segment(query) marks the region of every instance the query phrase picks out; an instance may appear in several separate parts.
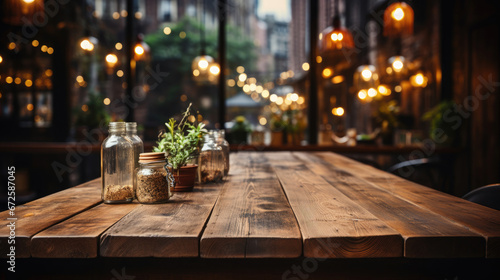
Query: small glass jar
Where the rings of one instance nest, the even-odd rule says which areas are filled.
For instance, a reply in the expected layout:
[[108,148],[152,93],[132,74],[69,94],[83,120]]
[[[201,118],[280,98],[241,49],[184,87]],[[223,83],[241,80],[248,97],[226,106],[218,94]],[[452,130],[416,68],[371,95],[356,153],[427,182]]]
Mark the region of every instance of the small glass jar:
[[103,142],[101,146],[101,169],[102,191],[102,200],[106,203],[125,203],[132,202],[134,195],[133,182],[134,162],[133,160],[134,156],[132,143],[126,136],[126,127],[124,122],[111,122],[109,125],[109,136]]
[[217,145],[219,145],[222,149],[223,154],[224,172],[224,177],[228,175],[230,164],[229,158],[230,148],[228,141],[225,138],[225,131],[223,130],[217,130],[213,132],[216,140]]
[[126,122],[126,134],[128,139],[132,142],[134,153],[134,169],[139,167],[139,155],[144,152],[143,142],[137,134],[137,123],[135,122]]
[[167,163],[164,153],[140,153],[139,168],[137,168],[135,177],[136,183],[136,197],[139,202],[145,204],[161,203],[166,202],[170,199],[171,195],[170,188],[174,186],[175,182],[174,177],[167,167]]
[[223,155],[222,148],[215,143],[213,134],[212,132],[204,136],[204,143],[200,153],[199,159],[198,178],[200,183],[217,182],[223,178],[224,170]]

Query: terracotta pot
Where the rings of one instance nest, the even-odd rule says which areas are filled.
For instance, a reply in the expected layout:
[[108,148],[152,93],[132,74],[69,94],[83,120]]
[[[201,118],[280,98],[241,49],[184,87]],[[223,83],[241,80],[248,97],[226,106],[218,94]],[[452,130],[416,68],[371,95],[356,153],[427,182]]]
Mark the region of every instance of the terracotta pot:
[[173,175],[176,183],[175,187],[169,189],[173,192],[183,192],[192,191],[195,183],[196,173],[198,165],[192,164],[182,167],[178,170],[173,172]]

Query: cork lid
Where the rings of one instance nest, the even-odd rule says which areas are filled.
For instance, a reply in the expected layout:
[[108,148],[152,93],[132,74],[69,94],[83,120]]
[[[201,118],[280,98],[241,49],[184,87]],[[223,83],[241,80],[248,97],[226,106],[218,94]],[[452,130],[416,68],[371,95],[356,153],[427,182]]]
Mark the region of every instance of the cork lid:
[[165,161],[165,153],[163,152],[150,152],[148,153],[141,153],[139,156],[139,163],[146,163],[158,161]]

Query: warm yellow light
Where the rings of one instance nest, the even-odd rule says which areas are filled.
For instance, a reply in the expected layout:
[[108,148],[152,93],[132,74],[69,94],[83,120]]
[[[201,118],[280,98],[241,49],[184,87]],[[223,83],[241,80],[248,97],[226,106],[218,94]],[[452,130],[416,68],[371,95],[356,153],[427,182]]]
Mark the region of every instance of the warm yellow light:
[[11,84],[13,82],[13,78],[9,76],[7,77],[6,77],[5,81],[7,82],[5,83]]
[[268,99],[272,102],[276,102],[278,98],[279,97],[275,94],[271,94],[270,98]]
[[46,45],[42,45],[41,47],[41,51],[44,52],[46,52],[48,48]]
[[361,75],[363,80],[365,81],[369,81],[372,76],[372,71],[369,70],[367,66],[363,71],[362,69]]
[[118,50],[121,50],[123,47],[122,43],[118,42],[115,44],[115,48]]
[[33,40],[32,42],[32,46],[35,47],[37,47],[39,45],[39,41],[37,40]]
[[8,45],[8,49],[11,50],[15,49],[16,48],[16,44],[13,42],[12,42]]
[[332,79],[332,83],[334,84],[338,84],[343,82],[345,78],[343,77],[345,76],[339,75],[335,76]]
[[51,69],[47,69],[45,72],[45,75],[49,77],[51,77],[53,75],[53,71]]
[[299,99],[299,95],[296,93],[292,93],[290,97],[290,100],[294,102],[297,102]]
[[[80,46],[82,49],[88,51],[92,51],[94,48],[94,44],[87,39],[85,39],[81,41]],[[43,50],[43,45],[42,47],[42,52]]]
[[115,19],[115,20],[119,19],[120,15],[118,12],[114,12],[112,15],[113,19]]
[[336,116],[343,116],[345,111],[344,110],[342,107],[336,107],[338,108],[333,108],[332,110],[332,114]]
[[297,99],[299,100],[296,102],[300,105],[304,104],[305,102],[305,98],[301,96]]
[[322,40],[323,36],[323,35],[321,32],[318,37],[320,41]]
[[76,81],[79,83],[85,82],[84,81],[84,80],[83,76],[80,75],[76,77]]
[[234,79],[230,79],[228,80],[227,81],[227,85],[230,87],[234,87],[236,83]]
[[338,36],[337,33],[333,33],[331,36],[331,38],[333,41],[337,41],[338,40]]
[[246,84],[243,86],[243,90],[245,93],[249,93],[250,91],[250,85]]
[[236,70],[237,72],[241,74],[242,73],[246,70],[245,69],[243,66],[238,66]]
[[35,1],[33,0],[24,0],[22,1],[28,4],[32,3]]
[[127,10],[122,10],[120,13],[122,17],[127,17],[128,15],[128,14]]
[[415,83],[418,85],[422,85],[424,82],[424,77],[423,75],[419,73],[419,75],[418,73],[415,77]]
[[14,79],[14,83],[17,84],[21,84],[22,80],[21,82],[21,78],[18,77]]
[[324,70],[323,68],[322,75],[325,78],[330,78],[328,77],[332,76],[333,72],[331,68],[325,68]]
[[373,88],[369,88],[367,92],[368,96],[371,97],[375,97],[377,94],[377,90]]
[[392,18],[396,19],[397,21],[401,21],[404,17],[404,11],[400,8],[398,8],[394,10],[391,14]]
[[282,105],[284,103],[284,99],[281,97],[277,97],[276,102],[274,102],[278,105]]
[[263,90],[261,94],[262,97],[264,98],[268,98],[269,96],[269,91],[267,90]]
[[243,87],[245,84],[245,82],[243,81],[238,80],[237,83],[237,84],[239,87]]
[[[182,94],[180,98],[180,99],[182,102],[186,102],[188,98],[186,94]],[[194,116],[191,115],[190,117],[193,117],[193,120],[190,122],[194,122],[195,121]]]
[[310,68],[310,67],[309,63],[306,62],[302,64],[302,68],[304,71],[308,71]]
[[33,104],[29,103],[31,104],[27,104],[27,109],[28,111],[32,111],[34,108]]
[[293,77],[294,75],[294,71],[290,70],[288,71],[287,72],[287,76],[289,77]]
[[83,112],[87,112],[89,108],[88,109],[88,105],[84,104],[85,105],[82,105],[81,109]]
[[135,46],[134,51],[138,56],[139,54],[139,56],[144,54],[145,50],[144,49],[141,45],[136,45],[138,46]]
[[31,87],[33,84],[32,80],[29,79],[25,81],[25,86],[27,87]]
[[257,84],[250,84],[250,91],[256,91],[257,86],[255,85]]
[[290,98],[285,98],[287,99],[284,99],[284,103],[287,105],[291,105],[292,104],[292,100],[288,99]]
[[187,36],[186,32],[182,31],[179,33],[179,37],[182,39],[183,39]]
[[123,70],[118,70],[116,73],[117,76],[119,77],[123,77],[124,73]]
[[360,90],[358,93],[358,98],[361,100],[365,100],[367,97],[367,91],[363,89],[364,90]]
[[114,54],[108,54],[105,58],[106,61],[111,67],[115,65],[118,61],[118,59],[116,55]]
[[200,71],[198,69],[194,69],[196,70],[193,70],[193,74],[196,78],[197,77],[200,75]]
[[109,105],[111,102],[109,98],[105,98],[103,101],[103,102],[105,105]]
[[260,85],[256,86],[256,87],[255,91],[260,94],[261,93],[262,93],[264,89],[263,88],[261,85]]
[[0,57],[0,63],[4,62],[3,61],[3,57],[1,55]]
[[171,34],[171,28],[169,27],[165,27],[163,30],[164,34],[167,35]]
[[383,85],[379,85],[377,89],[380,94],[384,96],[389,96],[391,94],[391,90],[385,86]]
[[138,12],[135,13],[135,18],[137,19],[141,19],[143,15],[142,14],[142,13],[138,11]]
[[402,90],[402,86],[398,85],[396,86],[394,87],[396,88],[394,88],[396,92],[401,92]]
[[321,63],[323,59],[322,58],[321,56],[317,56],[316,58],[316,62],[319,63]]
[[386,73],[388,74],[392,74],[393,71],[391,67],[387,67],[386,69]]
[[267,124],[267,119],[264,117],[260,117],[259,119],[259,123],[263,126]]
[[220,73],[220,69],[219,66],[215,65],[213,65],[209,68],[211,69],[209,70],[211,74],[216,75],[218,75]]
[[47,50],[48,55],[49,54],[52,54],[54,51],[55,50],[51,47],[50,46]]
[[244,73],[241,73],[238,78],[239,80],[239,81],[243,82],[246,81],[247,77],[248,76]]

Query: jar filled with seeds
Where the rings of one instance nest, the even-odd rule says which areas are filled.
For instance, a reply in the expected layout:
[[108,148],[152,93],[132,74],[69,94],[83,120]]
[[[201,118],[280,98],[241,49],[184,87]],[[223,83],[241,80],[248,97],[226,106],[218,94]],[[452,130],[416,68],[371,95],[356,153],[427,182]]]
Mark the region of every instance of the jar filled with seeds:
[[214,133],[214,137],[216,140],[216,144],[220,146],[222,149],[223,154],[224,172],[224,177],[228,175],[230,163],[229,164],[229,159],[230,147],[228,142],[225,138],[225,131],[223,130],[215,130]]
[[101,169],[102,191],[102,200],[106,203],[125,203],[132,202],[134,195],[133,183],[134,161],[133,147],[131,142],[126,137],[126,127],[124,122],[111,122],[109,125],[109,136],[103,142],[101,148]]
[[141,153],[139,157],[139,167],[137,168],[135,177],[136,183],[136,197],[139,202],[144,204],[161,203],[168,201],[171,198],[170,187],[174,187],[175,181],[172,174],[167,167],[167,162],[165,158],[165,153]]
[[199,158],[198,177],[200,183],[216,182],[221,180],[223,178],[224,172],[223,152],[221,147],[216,144],[214,137],[213,132],[209,132],[211,133],[204,135],[204,144],[201,150]]

